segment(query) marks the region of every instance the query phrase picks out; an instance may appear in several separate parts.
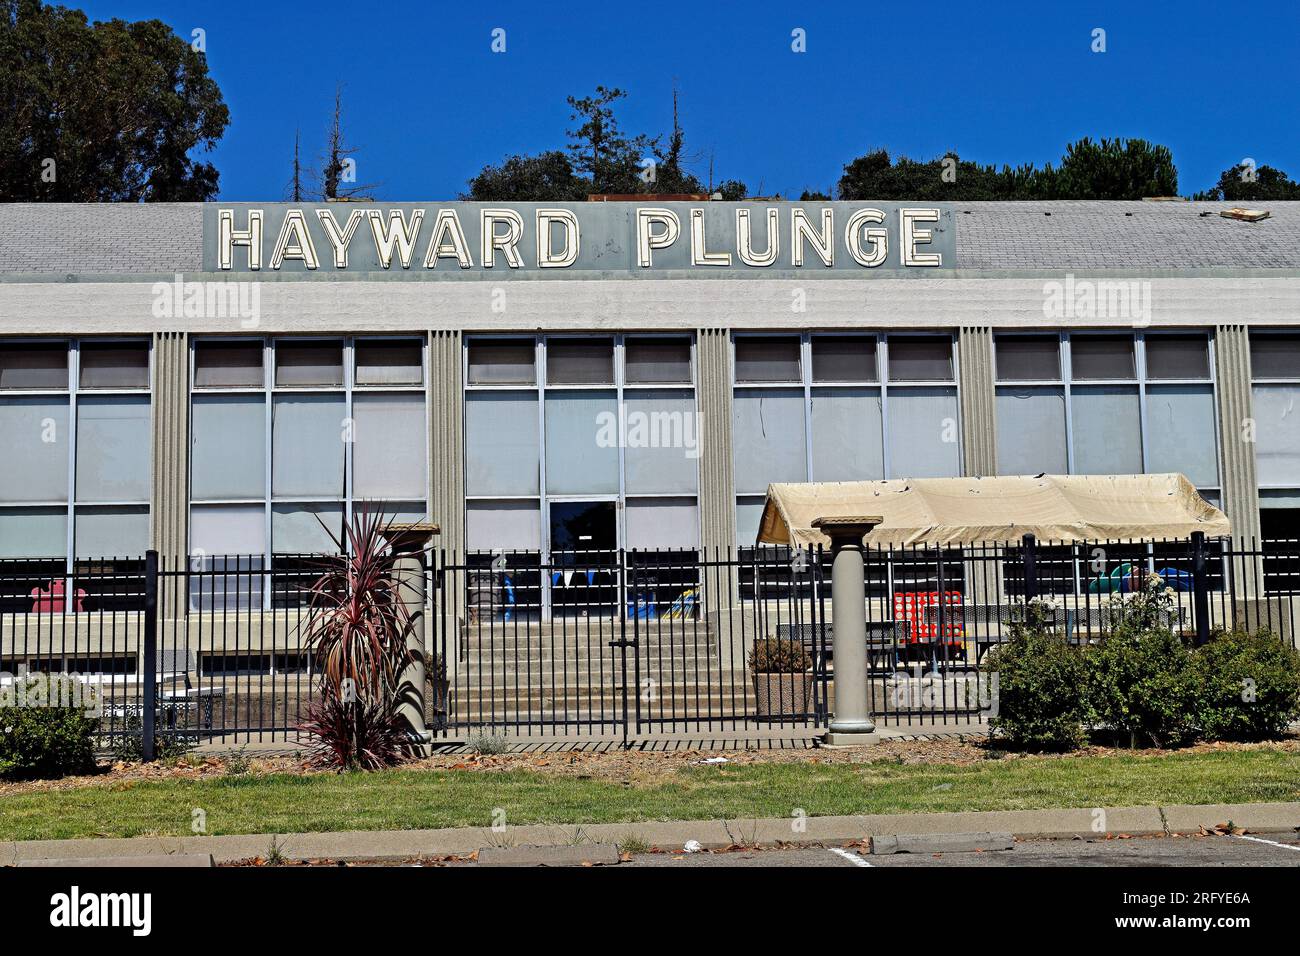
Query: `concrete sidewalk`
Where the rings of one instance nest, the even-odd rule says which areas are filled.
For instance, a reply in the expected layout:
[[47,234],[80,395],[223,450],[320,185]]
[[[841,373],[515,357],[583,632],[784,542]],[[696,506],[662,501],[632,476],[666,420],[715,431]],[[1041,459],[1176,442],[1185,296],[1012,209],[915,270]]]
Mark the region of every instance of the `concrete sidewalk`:
[[622,843],[632,839],[651,846],[679,848],[692,839],[707,848],[741,844],[810,843],[835,845],[858,841],[873,835],[1008,832],[1020,838],[1158,834],[1166,830],[1183,833],[1228,822],[1256,833],[1288,833],[1300,826],[1299,802],[1232,805],[1165,806],[1163,820],[1157,807],[861,815],[796,818],[512,826],[495,833],[490,827],[423,830],[241,835],[171,838],[88,839],[0,843],[0,865],[14,865],[21,861],[208,853],[219,863],[266,856],[274,839],[281,855],[289,859],[392,860],[469,854],[481,848],[529,845],[562,846],[590,843]]

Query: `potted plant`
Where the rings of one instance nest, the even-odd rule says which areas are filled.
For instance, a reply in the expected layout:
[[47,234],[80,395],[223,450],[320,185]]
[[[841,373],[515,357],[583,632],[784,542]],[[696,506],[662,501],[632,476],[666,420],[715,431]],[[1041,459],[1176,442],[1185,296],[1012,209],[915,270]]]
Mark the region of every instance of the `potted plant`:
[[812,687],[812,658],[800,642],[770,636],[756,641],[748,656],[748,664],[754,682],[757,716],[763,717],[803,715],[809,712]]

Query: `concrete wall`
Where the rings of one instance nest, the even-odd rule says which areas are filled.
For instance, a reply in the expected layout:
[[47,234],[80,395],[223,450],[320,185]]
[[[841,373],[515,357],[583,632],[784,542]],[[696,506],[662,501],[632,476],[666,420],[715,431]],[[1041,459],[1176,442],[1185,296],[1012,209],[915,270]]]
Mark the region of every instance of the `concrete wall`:
[[[262,334],[449,330],[692,330],[700,328],[862,328],[907,329],[1116,327],[1132,330],[1132,317],[1086,321],[1044,316],[1044,277],[1010,277],[996,274],[861,280],[802,277],[753,279],[683,278],[672,272],[662,278],[535,281],[419,281],[419,276],[385,275],[381,281],[357,277],[301,281],[263,276],[257,282],[260,314],[255,328]],[[154,317],[154,281],[102,281],[83,279],[73,282],[0,282],[0,334],[80,334],[173,331],[238,334],[242,325],[230,316]],[[1253,274],[1195,277],[1150,277],[1151,326],[1300,325],[1300,275],[1282,273],[1263,277]],[[796,292],[806,296],[806,309],[795,322],[789,307]],[[186,281],[229,281],[228,275],[186,274]],[[494,309],[494,295],[507,286],[509,310]]]

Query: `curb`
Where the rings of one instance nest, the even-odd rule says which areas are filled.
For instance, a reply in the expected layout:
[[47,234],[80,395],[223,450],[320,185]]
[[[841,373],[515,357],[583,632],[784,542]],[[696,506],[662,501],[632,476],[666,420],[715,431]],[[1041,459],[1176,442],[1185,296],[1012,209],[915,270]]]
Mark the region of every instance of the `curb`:
[[56,840],[0,843],[0,867],[29,861],[148,856],[161,858],[181,854],[210,854],[218,864],[265,857],[274,838],[278,852],[289,860],[325,859],[390,861],[468,855],[487,847],[620,845],[633,839],[650,847],[679,848],[692,839],[708,850],[739,845],[841,845],[862,842],[873,836],[1009,833],[1014,839],[1096,839],[1192,832],[1227,822],[1257,833],[1292,833],[1300,824],[1300,802],[1259,804],[1123,807],[1115,808],[879,814],[872,815],[690,821],[512,826],[494,832],[490,827],[387,831]]

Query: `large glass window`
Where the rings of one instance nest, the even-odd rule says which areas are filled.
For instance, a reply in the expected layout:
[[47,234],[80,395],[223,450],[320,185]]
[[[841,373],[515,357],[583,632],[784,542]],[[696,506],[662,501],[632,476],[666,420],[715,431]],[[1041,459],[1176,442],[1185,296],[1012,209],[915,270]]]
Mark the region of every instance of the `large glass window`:
[[1139,333],[1004,334],[996,338],[996,389],[998,460],[1000,474],[1116,474],[1182,472],[1209,498],[1218,498],[1217,424],[1209,338],[1205,333],[1149,332]]
[[1300,358],[1300,334],[1256,332],[1250,338],[1256,451],[1258,483],[1262,489],[1300,490]]
[[[473,550],[511,552],[508,561],[538,561],[546,554],[559,562],[572,549],[608,554],[619,549],[698,548],[697,502],[699,441],[693,373],[693,343],[689,335],[624,335],[615,336],[471,337],[466,340],[465,455],[468,547]],[[572,568],[559,573],[544,599],[558,609],[563,603],[557,593],[575,573]],[[518,577],[512,571],[511,586],[497,597],[517,599]],[[585,531],[580,525],[589,520],[596,523]]]
[[1250,336],[1254,431],[1257,477],[1260,488],[1260,510],[1264,581],[1266,591],[1293,593],[1300,585],[1300,563],[1290,557],[1300,536],[1300,333],[1259,331]]
[[[191,412],[191,510],[190,545],[196,566],[232,571],[292,565],[300,555],[334,550],[350,513],[363,506],[403,520],[419,520],[427,514],[428,452],[424,344],[420,338],[200,339],[194,341]],[[230,587],[256,606],[261,582],[251,578]],[[206,610],[205,596],[197,592],[191,599]]]
[[3,609],[71,611],[137,606],[141,592],[136,577],[148,547],[151,449],[150,346],[146,340],[83,339],[78,341],[0,341],[0,447],[5,448],[6,464],[0,471],[0,557],[31,574],[24,591],[3,596]]
[[735,363],[732,434],[738,542],[744,548],[753,544],[767,486],[771,482],[868,480],[890,477],[952,477],[961,473],[955,360],[951,335],[884,335],[853,333],[812,333],[776,335],[735,334]]

